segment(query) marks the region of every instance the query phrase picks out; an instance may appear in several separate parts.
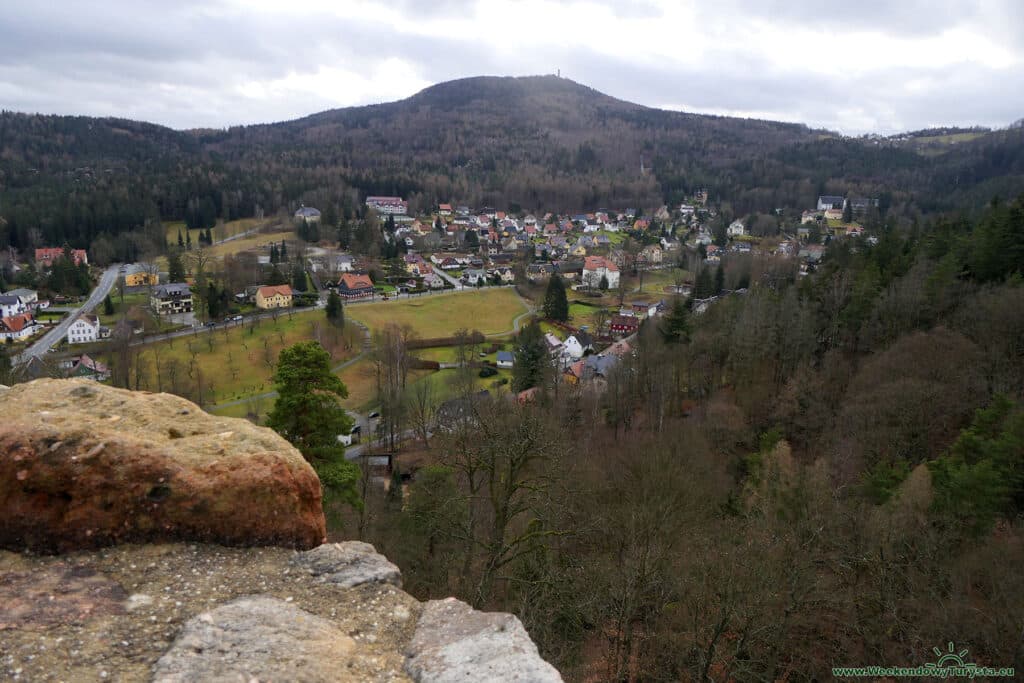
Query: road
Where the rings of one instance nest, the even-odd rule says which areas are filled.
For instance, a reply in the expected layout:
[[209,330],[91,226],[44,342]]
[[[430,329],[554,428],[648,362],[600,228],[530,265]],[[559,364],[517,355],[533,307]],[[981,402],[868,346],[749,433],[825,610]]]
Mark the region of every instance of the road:
[[60,323],[49,330],[44,335],[17,358],[17,363],[26,363],[33,357],[41,357],[55,344],[65,337],[70,326],[83,314],[90,312],[98,306],[110,292],[118,279],[120,265],[112,265],[103,273],[97,286],[90,294],[86,302],[66,316]]

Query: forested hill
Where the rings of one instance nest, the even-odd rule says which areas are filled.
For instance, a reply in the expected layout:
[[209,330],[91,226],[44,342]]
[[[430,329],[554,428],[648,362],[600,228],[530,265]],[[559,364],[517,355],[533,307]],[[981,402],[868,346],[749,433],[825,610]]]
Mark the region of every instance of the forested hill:
[[287,122],[219,130],[181,131],[119,119],[31,115],[3,112],[0,121],[0,245],[26,246],[31,230],[39,230],[44,241],[85,246],[98,234],[137,230],[148,220],[235,218],[293,208],[303,201],[336,216],[354,212],[366,194],[401,194],[413,209],[427,208],[437,201],[571,211],[603,206],[651,208],[678,200],[701,186],[738,213],[775,208],[807,208],[820,193],[883,196],[886,204],[928,211],[984,205],[994,194],[1016,195],[1024,185],[1024,129],[980,133],[944,146],[941,139],[923,149],[892,139],[852,139],[798,125],[657,110],[618,100],[566,79],[546,76],[521,78],[471,78],[439,84],[399,102],[334,110]]

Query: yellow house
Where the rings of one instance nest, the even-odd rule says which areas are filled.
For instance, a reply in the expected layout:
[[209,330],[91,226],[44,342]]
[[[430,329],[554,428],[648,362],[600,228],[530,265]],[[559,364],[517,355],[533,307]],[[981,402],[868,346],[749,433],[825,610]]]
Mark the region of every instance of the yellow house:
[[261,309],[267,309],[291,307],[293,294],[290,286],[286,285],[281,285],[277,286],[266,286],[260,287],[257,291],[255,299],[255,305]]
[[159,274],[156,272],[148,272],[141,268],[135,268],[124,275],[125,286],[129,287],[150,286],[155,286],[159,285]]

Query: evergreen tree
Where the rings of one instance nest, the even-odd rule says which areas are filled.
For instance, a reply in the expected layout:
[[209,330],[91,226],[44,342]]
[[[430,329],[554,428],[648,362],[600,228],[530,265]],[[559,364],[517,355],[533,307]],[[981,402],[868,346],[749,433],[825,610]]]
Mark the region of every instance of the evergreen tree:
[[564,283],[559,275],[555,274],[549,279],[543,306],[544,315],[549,319],[564,322],[568,319],[568,303]]
[[333,289],[328,296],[325,311],[327,319],[335,326],[340,327],[344,327],[344,311],[342,302],[340,297]]
[[219,318],[222,313],[221,308],[221,301],[220,294],[213,282],[210,282],[207,287],[206,298],[207,308],[209,317],[211,320]]
[[699,300],[708,298],[714,295],[714,285],[711,274],[710,267],[704,264],[701,268],[695,281],[693,292],[693,298]]
[[279,251],[279,262],[287,262],[288,258],[286,242],[282,240]]
[[687,342],[689,340],[690,330],[689,312],[686,301],[681,297],[675,297],[670,310],[663,318],[659,329],[666,342],[671,343]]
[[282,285],[287,283],[287,279],[276,264],[271,270],[268,280],[268,285]]
[[853,218],[852,209],[852,204],[849,200],[845,201],[842,216],[842,221],[847,224],[851,222]]
[[603,274],[599,283],[599,289],[603,292],[607,291],[609,287],[609,283],[608,279],[606,275]]
[[350,433],[353,422],[338,402],[348,396],[347,386],[331,371],[331,357],[316,341],[304,341],[283,350],[280,355],[274,378],[274,384],[278,395],[274,406],[267,418],[267,424],[294,445],[313,466],[319,476],[326,497],[338,497],[354,506],[361,506],[356,488],[360,473],[359,467],[344,458],[344,445],[337,440],[337,435]]
[[179,248],[184,248],[184,239],[181,231],[179,227],[177,235],[177,244]]
[[280,261],[279,252],[276,243],[272,243],[270,249],[270,263],[275,265]]
[[192,243],[191,238],[190,231],[186,231],[186,243],[185,245],[187,250],[191,250]]
[[113,301],[108,293],[104,300],[104,315],[108,316],[112,316],[115,311]]
[[206,230],[205,239],[207,245],[213,245],[213,240],[212,227],[208,227]]
[[169,282],[176,283],[184,282],[185,278],[185,272],[180,252],[176,250],[172,250],[168,256]]
[[475,250],[479,248],[479,237],[477,231],[472,229],[466,231],[465,236],[465,242],[467,247],[471,249]]
[[513,389],[518,392],[542,384],[549,368],[549,357],[543,333],[538,322],[534,322],[524,327],[519,336],[515,350],[515,360],[513,368]]
[[303,292],[307,291],[307,280],[305,271],[300,261],[297,259],[292,268],[292,288],[299,292]]
[[720,263],[715,272],[713,290],[715,295],[721,294],[724,290],[724,268]]

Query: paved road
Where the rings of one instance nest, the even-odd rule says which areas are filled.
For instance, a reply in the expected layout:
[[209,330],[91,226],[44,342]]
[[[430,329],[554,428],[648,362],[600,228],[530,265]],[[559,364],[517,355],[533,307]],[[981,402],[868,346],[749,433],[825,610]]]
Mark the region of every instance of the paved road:
[[110,292],[117,280],[119,273],[120,265],[112,265],[101,276],[99,283],[82,306],[74,310],[57,325],[52,328],[18,357],[17,362],[22,363],[28,362],[31,358],[43,356],[51,347],[65,337],[68,329],[81,315],[89,312],[96,308]]
[[456,290],[462,290],[465,286],[458,280],[448,274],[438,266],[434,266],[434,272],[454,286]]

